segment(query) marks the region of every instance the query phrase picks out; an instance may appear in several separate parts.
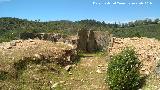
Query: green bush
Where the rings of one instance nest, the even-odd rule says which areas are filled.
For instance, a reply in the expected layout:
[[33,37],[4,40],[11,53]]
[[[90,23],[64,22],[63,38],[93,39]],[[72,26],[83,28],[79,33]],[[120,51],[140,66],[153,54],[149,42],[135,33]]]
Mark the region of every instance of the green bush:
[[135,54],[134,50],[130,48],[127,48],[125,49],[120,53],[119,54],[112,57],[110,62],[108,66],[107,75],[107,82],[110,88],[110,89],[115,90],[136,90],[140,87],[140,83],[141,79],[139,71],[140,65],[140,63],[138,59]]

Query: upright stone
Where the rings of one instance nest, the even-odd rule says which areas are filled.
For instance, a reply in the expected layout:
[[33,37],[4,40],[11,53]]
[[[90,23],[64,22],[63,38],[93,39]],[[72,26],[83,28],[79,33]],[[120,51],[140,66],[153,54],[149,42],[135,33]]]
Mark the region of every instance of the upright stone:
[[111,39],[110,33],[106,31],[107,32],[101,31],[93,31],[95,41],[96,47],[95,49],[100,50],[107,50],[109,45],[109,43]]
[[96,40],[94,31],[92,29],[89,33],[89,36],[87,42],[87,51],[89,52],[96,51],[98,48]]
[[77,46],[78,50],[81,50],[86,51],[87,50],[87,46],[88,34],[88,30],[84,29],[80,29],[82,30],[79,30],[78,35],[79,37]]
[[107,49],[109,45],[109,41],[110,43],[111,38],[110,34],[108,32],[100,31],[93,31],[91,30],[89,34],[89,36],[87,44],[87,51],[91,52],[94,51],[101,50],[99,51],[103,50],[107,50]]

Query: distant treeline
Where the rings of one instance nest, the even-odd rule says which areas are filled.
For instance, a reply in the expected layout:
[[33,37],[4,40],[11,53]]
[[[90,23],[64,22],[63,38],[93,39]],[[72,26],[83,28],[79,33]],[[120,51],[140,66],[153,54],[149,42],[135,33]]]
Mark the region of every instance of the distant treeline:
[[142,36],[155,38],[160,39],[160,21],[158,18],[154,20],[150,19],[141,20],[137,20],[133,22],[123,23],[116,23],[118,22],[112,23],[107,23],[94,20],[86,20],[76,21],[74,22],[66,20],[56,21],[41,22],[40,20],[30,21],[26,19],[13,18],[9,17],[3,17],[1,18],[0,19],[0,42],[13,40],[14,39],[18,39],[20,33],[26,32],[41,33],[60,33],[68,35],[75,35],[79,29],[86,28],[86,30],[91,30],[89,29],[95,30],[108,31],[112,33],[113,33],[114,36],[121,37],[132,37],[136,36],[140,37]]

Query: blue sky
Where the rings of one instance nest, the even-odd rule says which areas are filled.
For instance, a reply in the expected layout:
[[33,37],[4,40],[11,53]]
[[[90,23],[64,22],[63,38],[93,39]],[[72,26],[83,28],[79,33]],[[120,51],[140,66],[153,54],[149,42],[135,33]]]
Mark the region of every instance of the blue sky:
[[[71,20],[73,21],[85,19],[94,19],[99,21],[112,22],[125,22],[134,20],[139,19],[152,18],[152,19],[156,18],[160,18],[160,0],[0,0],[0,17],[15,17],[25,19],[34,20],[39,19],[42,21],[46,21],[65,20]],[[121,5],[117,4],[115,5],[109,4],[111,5],[105,5],[103,4],[106,2],[111,2],[109,3],[118,2],[124,2],[127,4],[125,5]],[[134,5],[128,5],[128,3],[139,3],[142,2],[152,2],[152,4]],[[104,5],[100,5],[94,4],[93,3],[93,2],[100,3]]]

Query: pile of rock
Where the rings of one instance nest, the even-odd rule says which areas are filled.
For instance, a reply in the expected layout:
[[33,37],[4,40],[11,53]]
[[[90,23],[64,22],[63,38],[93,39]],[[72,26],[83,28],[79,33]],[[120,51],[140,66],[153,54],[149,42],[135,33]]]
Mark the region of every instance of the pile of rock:
[[111,46],[113,46],[109,48],[109,52],[111,56],[112,55],[116,54],[120,52],[126,47],[134,47],[137,55],[139,59],[142,63],[143,64],[140,72],[143,74],[147,75],[151,73],[156,68],[157,64],[157,63],[160,59],[160,41],[156,40],[157,39],[145,38],[146,37],[138,38],[137,37],[131,38],[115,38],[114,36],[113,41]]
[[[5,45],[1,47],[0,48],[0,68],[0,72],[6,72],[12,74],[16,72],[16,67],[22,67],[20,66],[16,66],[19,65],[24,65],[24,63],[35,62],[41,62],[54,63],[62,66],[66,66],[73,63],[77,58],[77,53],[76,48],[71,45],[72,44],[60,43],[52,43],[51,41],[35,40],[16,40],[14,41],[12,41],[13,46],[9,49],[4,49]],[[7,42],[4,44],[10,45],[11,43],[12,42]],[[14,45],[13,43],[14,42]]]
[[20,35],[20,39],[25,40],[32,39],[45,40],[55,42],[63,42],[69,44],[71,44],[77,46],[77,42],[78,36],[74,35],[76,36],[68,36],[56,33],[21,33]]
[[65,36],[60,34],[54,33],[21,33],[20,35],[20,39],[26,40],[29,39],[33,39],[46,40],[50,41],[57,42],[62,39],[66,37]]
[[78,38],[77,46],[78,50],[86,51],[90,52],[94,51],[107,50],[109,43],[111,39],[111,34],[107,33],[109,32],[100,31],[86,30],[84,29],[83,31],[83,29],[79,31],[78,34],[79,40]]
[[[71,44],[77,46],[77,44],[78,36],[74,35],[76,36],[69,36],[64,39],[63,40],[62,42],[69,44]],[[61,42],[61,40],[58,41]]]
[[13,49],[11,48],[16,47],[17,43],[19,43],[23,41],[21,40],[14,40],[10,42],[4,42],[0,43],[0,49]]

